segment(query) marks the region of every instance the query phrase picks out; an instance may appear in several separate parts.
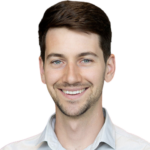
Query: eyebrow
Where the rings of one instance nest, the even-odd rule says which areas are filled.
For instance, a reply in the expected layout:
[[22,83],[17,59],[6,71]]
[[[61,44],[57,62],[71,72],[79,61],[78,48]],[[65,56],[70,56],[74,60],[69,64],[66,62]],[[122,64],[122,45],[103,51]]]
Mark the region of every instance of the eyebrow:
[[[98,58],[98,57],[95,53],[91,52],[84,52],[79,54],[75,57],[80,57],[84,56],[91,55]],[[52,57],[59,57],[64,58],[66,57],[62,54],[56,53],[52,53],[48,55],[47,58],[48,59]]]

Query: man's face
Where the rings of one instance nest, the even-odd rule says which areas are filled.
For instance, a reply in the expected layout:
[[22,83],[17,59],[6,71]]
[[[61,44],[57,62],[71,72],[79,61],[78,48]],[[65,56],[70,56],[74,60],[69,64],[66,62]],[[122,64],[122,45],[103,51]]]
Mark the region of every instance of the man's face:
[[[92,33],[88,34],[80,32],[73,31],[65,28],[55,28],[51,29],[47,32],[46,39],[45,63],[43,68],[43,63],[40,57],[41,74],[42,80],[47,86],[48,90],[56,105],[56,114],[58,109],[62,113],[68,116],[74,117],[79,116],[87,111],[92,107],[99,101],[101,101],[102,94],[102,90],[105,76],[105,69],[106,69],[103,56],[103,53],[99,45],[99,38],[97,34]],[[66,94],[61,90],[67,91],[67,94]]]

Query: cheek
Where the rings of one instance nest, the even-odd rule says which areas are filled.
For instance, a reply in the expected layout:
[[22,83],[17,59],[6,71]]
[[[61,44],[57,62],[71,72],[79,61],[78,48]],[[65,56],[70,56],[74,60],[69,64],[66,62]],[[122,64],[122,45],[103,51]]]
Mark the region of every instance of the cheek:
[[57,97],[57,90],[55,88],[56,84],[57,84],[61,77],[61,75],[60,71],[52,70],[48,69],[50,70],[45,71],[45,75],[46,85],[48,90],[50,94],[53,99]]
[[104,81],[104,70],[99,68],[98,67],[95,71],[95,69],[90,71],[87,77],[88,79],[87,80],[91,82],[93,87],[92,89],[91,87],[91,92],[96,94],[97,95],[101,90],[102,92]]
[[83,75],[86,79],[90,81],[94,84],[99,84],[97,83],[104,80],[104,70],[103,69],[99,67],[100,68],[96,67],[94,68],[92,68],[86,71],[84,69]]
[[96,73],[92,71],[90,71],[90,72],[86,74],[86,78],[93,83],[95,80],[96,82],[97,77]]
[[58,72],[55,70],[56,71],[52,70],[47,70],[45,73],[45,77],[47,86],[52,86],[60,79],[61,75],[61,74],[58,70]]

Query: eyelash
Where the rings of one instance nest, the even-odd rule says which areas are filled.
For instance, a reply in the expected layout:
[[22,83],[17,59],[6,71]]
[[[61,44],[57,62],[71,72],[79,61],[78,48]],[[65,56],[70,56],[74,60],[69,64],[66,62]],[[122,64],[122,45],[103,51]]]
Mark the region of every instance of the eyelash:
[[[58,61],[59,61],[61,60],[58,60],[50,62],[53,64]],[[92,60],[88,59],[82,59],[84,60],[88,60],[90,62],[94,62]],[[56,63],[56,65],[57,65],[57,64]]]

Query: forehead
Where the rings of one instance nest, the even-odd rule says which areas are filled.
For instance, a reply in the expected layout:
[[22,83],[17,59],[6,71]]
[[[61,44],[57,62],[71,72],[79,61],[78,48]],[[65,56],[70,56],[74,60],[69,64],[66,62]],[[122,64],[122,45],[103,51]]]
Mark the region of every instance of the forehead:
[[99,40],[100,40],[98,35],[93,33],[87,33],[71,30],[63,27],[61,28],[55,28],[49,29],[46,35],[46,55],[50,54],[48,53],[55,53],[53,52],[62,53],[65,55],[76,55],[80,53],[86,52],[90,52],[88,51],[98,54],[96,55],[101,55],[102,53],[102,51],[99,45]]
[[87,33],[71,30],[64,27],[60,28],[55,28],[49,29],[46,35],[46,43],[49,44],[53,43],[54,44],[60,44],[57,42],[59,42],[64,45],[67,43],[68,45],[69,43],[67,42],[71,42],[71,44],[73,43],[77,43],[81,45],[86,44],[87,46],[87,43],[88,45],[87,41],[91,42],[89,44],[98,45],[99,43],[99,36],[97,34],[93,33]]

